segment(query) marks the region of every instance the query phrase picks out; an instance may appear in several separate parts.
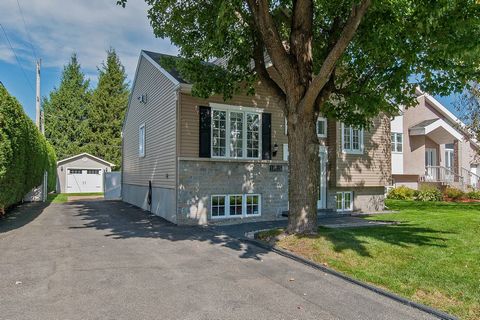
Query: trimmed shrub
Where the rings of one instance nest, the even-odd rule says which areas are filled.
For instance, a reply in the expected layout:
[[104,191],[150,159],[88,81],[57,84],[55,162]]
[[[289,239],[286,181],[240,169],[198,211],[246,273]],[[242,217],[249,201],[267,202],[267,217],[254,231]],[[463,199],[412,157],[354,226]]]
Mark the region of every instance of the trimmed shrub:
[[453,200],[460,200],[465,198],[466,197],[465,193],[461,190],[456,188],[451,187],[447,187],[444,191],[444,196]]
[[10,206],[21,201],[24,196],[33,188],[40,185],[43,181],[44,172],[47,171],[49,175],[49,180],[52,184],[49,183],[48,189],[52,191],[52,186],[56,181],[56,158],[55,153],[52,147],[36,127],[33,122],[25,113],[19,102],[13,97],[8,92],[3,86],[0,86],[0,213]]
[[420,188],[415,194],[415,200],[420,201],[442,201],[443,197],[442,193],[437,187],[429,185],[424,185],[420,187]]
[[398,186],[400,187],[393,188],[389,191],[387,197],[388,199],[399,200],[411,200],[414,198],[415,190],[412,189],[405,186]]
[[480,190],[475,190],[477,191],[472,191],[468,192],[466,196],[467,196],[468,199],[476,200],[480,200]]

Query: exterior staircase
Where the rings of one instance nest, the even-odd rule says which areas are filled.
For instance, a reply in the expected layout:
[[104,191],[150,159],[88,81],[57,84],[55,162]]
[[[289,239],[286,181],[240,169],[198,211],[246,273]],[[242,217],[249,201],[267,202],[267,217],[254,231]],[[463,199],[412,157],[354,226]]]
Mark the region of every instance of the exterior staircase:
[[453,187],[459,189],[463,191],[476,190],[480,188],[480,176],[477,175],[464,168],[461,168],[460,174],[451,169],[446,167],[440,166],[427,166],[425,169],[425,174],[420,177],[420,182],[423,183],[436,184],[443,188],[448,186]]

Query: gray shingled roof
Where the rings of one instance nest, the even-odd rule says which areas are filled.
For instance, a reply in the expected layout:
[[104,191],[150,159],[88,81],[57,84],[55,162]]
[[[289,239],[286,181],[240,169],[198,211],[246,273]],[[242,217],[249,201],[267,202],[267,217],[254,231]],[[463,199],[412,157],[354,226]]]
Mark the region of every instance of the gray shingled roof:
[[[143,52],[149,56],[149,57],[155,61],[163,68],[163,67],[160,62],[162,58],[178,58],[180,57],[160,53],[143,50]],[[182,78],[176,69],[172,69],[168,70],[164,68],[168,73],[178,81],[181,83],[188,84],[188,82]]]
[[411,127],[411,129],[419,129],[424,128],[429,125],[439,120],[440,119],[429,119],[431,120],[426,120],[419,123]]

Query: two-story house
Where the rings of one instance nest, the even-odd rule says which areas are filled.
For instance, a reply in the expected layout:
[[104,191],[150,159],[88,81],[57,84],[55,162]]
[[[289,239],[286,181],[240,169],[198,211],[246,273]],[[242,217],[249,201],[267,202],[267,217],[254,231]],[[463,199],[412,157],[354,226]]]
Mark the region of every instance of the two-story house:
[[464,124],[453,114],[433,97],[417,89],[417,106],[406,109],[402,109],[400,115],[391,120],[392,177],[395,186],[404,185],[417,189],[421,183],[435,183],[443,186],[448,185],[462,189],[475,188],[479,187],[480,178],[477,169],[480,162],[478,157],[479,147],[478,142],[467,137]]
[[[288,210],[288,149],[285,119],[275,97],[268,96],[261,83],[257,83],[255,95],[238,95],[227,101],[217,95],[203,100],[191,95],[192,86],[174,70],[167,70],[161,66],[162,54],[142,50],[139,60],[123,128],[122,200],[136,205],[177,224],[203,224],[222,221],[233,222],[277,219]],[[353,211],[378,211],[384,208],[384,187],[391,184],[390,139],[390,118],[378,117],[369,131],[346,126],[335,121],[319,117],[317,125],[321,165],[320,191],[318,195],[318,209],[342,213]]]

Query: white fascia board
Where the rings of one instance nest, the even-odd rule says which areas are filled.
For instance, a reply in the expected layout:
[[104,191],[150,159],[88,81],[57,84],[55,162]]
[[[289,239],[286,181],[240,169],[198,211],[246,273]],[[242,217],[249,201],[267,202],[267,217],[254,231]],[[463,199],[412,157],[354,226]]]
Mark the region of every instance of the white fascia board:
[[451,134],[456,139],[461,141],[464,138],[462,134],[460,133],[446,122],[442,119],[440,119],[425,127],[425,133],[427,134],[431,132],[440,127],[441,127]]
[[257,108],[247,107],[237,105],[233,105],[217,103],[210,102],[209,104],[211,108],[222,110],[236,110],[241,111],[252,112],[263,113],[265,109],[261,108]]
[[137,64],[134,78],[132,86],[130,89],[129,99],[128,100],[127,107],[123,121],[122,126],[122,140],[123,138],[123,134],[126,121],[130,107],[132,97],[135,87],[136,81],[138,76],[138,72],[142,56],[142,51],[141,54],[139,56]]
[[87,156],[92,158],[100,162],[102,162],[109,165],[110,166],[115,167],[115,165],[114,164],[107,161],[98,157],[92,155],[88,153],[82,153],[71,157],[57,161],[57,165],[62,164],[60,163],[68,162],[68,161],[73,159],[82,157],[83,156]]

